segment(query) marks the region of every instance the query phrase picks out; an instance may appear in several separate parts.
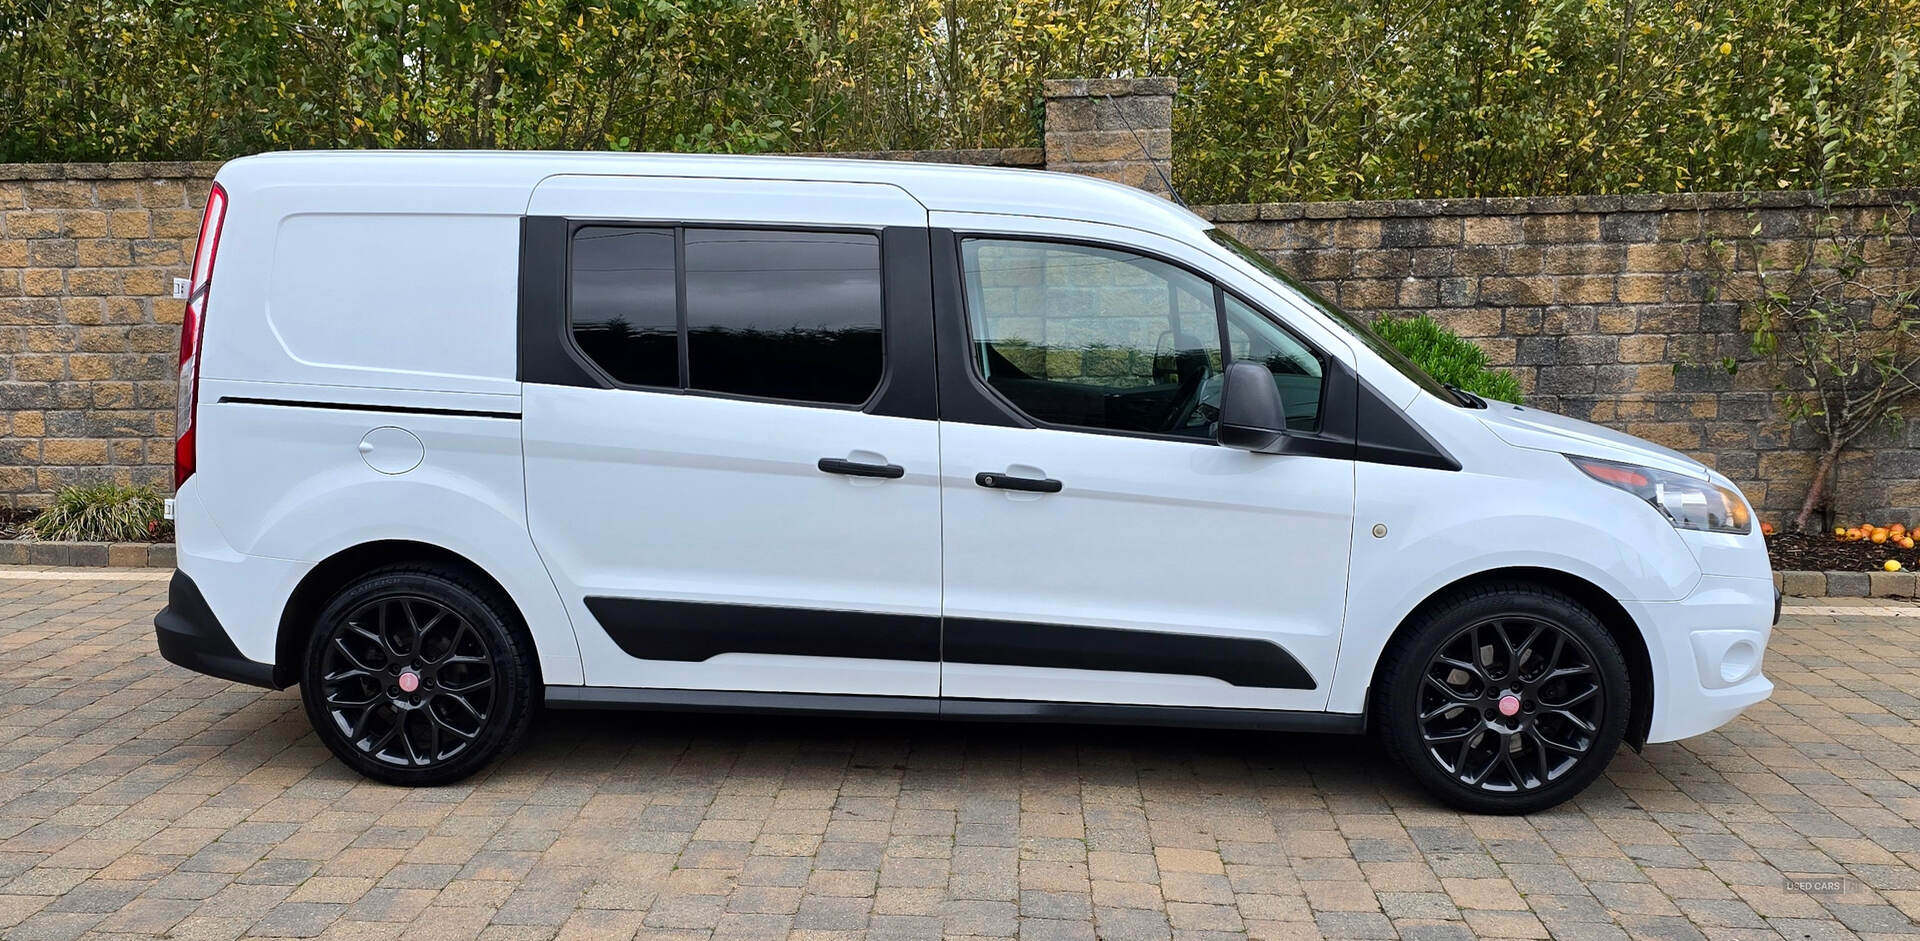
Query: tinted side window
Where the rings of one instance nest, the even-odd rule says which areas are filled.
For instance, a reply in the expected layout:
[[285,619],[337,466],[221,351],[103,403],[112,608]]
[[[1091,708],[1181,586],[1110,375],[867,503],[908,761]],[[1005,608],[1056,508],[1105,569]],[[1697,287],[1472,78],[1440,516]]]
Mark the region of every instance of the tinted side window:
[[1178,267],[1146,257],[1104,248],[1023,240],[967,239],[961,245],[975,366],[986,382],[1028,415],[1048,423],[1117,431],[1210,438],[1217,411],[1222,355],[1213,284]]
[[858,404],[867,400],[878,386],[883,370],[882,324],[883,306],[879,241],[873,234],[689,228],[684,231],[689,387],[700,390],[831,404]]
[[669,228],[656,229],[587,225],[573,235],[569,285],[571,329],[581,350],[618,381],[634,385],[674,387],[680,386],[675,274],[675,232]]

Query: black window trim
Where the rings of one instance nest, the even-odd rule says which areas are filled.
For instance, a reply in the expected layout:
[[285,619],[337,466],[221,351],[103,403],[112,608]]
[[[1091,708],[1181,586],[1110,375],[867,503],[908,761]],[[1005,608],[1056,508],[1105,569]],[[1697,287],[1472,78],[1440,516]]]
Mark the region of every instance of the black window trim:
[[[889,334],[895,327],[885,231],[882,226],[816,225],[738,221],[718,222],[621,218],[608,219],[567,216],[563,269],[565,280],[560,326],[570,352],[607,388],[648,393],[673,394],[758,403],[859,412],[870,412],[879,402],[890,385],[894,358],[888,353]],[[772,231],[807,233],[854,233],[871,235],[876,241],[881,299],[881,339],[882,369],[868,398],[858,403],[824,402],[691,388],[684,232],[689,229]],[[630,384],[617,379],[580,347],[573,331],[571,296],[574,239],[580,228],[597,227],[668,230],[674,237],[677,344],[679,387]]]
[[974,388],[991,397],[993,402],[1029,427],[1055,431],[1114,436],[1219,447],[1217,439],[1054,423],[1029,415],[981,376],[977,361],[977,340],[972,333],[974,319],[967,300],[966,279],[971,276],[966,270],[962,245],[967,240],[1021,241],[1078,246],[1130,254],[1164,263],[1194,276],[1213,288],[1216,326],[1222,348],[1223,369],[1233,361],[1227,337],[1223,296],[1228,294],[1290,336],[1321,361],[1322,381],[1314,431],[1290,431],[1300,453],[1319,454],[1352,446],[1352,440],[1326,434],[1329,392],[1335,375],[1352,376],[1343,363],[1303,337],[1262,306],[1223,286],[1219,280],[1174,257],[1138,246],[1078,236],[1031,233],[1007,233],[970,229],[951,230],[952,262],[961,281],[957,314],[965,340],[965,368]]

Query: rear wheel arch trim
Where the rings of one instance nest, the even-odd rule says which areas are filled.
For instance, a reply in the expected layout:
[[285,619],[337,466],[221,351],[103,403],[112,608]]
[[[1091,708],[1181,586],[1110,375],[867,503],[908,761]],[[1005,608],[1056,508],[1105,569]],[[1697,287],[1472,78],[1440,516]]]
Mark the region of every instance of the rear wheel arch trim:
[[[336,551],[312,567],[288,595],[276,631],[273,677],[278,687],[284,689],[297,683],[308,640],[316,619],[332,597],[356,579],[379,568],[402,563],[437,563],[465,570],[500,597],[527,641],[532,642],[530,626],[518,600],[490,571],[463,554],[429,543],[405,539],[388,539],[360,543]],[[537,673],[541,670],[540,657],[533,657]],[[542,682],[536,677],[536,689]]]
[[[1656,690],[1653,673],[1650,646],[1642,627],[1619,600],[1600,586],[1580,576],[1557,569],[1513,566],[1485,570],[1462,576],[1430,592],[1405,613],[1377,653],[1369,670],[1369,690],[1378,688],[1387,651],[1405,639],[1418,617],[1437,603],[1458,592],[1486,583],[1530,583],[1565,594],[1591,612],[1613,637],[1626,658],[1629,683],[1629,714],[1625,739],[1637,752],[1645,746],[1650,731]],[[1370,691],[1365,701],[1371,709],[1373,698]]]

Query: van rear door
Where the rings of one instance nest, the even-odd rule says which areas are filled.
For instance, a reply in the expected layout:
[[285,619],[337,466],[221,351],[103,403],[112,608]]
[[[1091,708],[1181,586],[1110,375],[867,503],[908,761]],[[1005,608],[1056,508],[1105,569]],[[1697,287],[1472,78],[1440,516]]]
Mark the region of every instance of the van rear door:
[[533,538],[577,624],[587,686],[936,698],[939,678],[940,501],[926,211],[901,189],[879,184],[574,175],[548,178],[534,191],[523,233],[520,364],[528,514]]

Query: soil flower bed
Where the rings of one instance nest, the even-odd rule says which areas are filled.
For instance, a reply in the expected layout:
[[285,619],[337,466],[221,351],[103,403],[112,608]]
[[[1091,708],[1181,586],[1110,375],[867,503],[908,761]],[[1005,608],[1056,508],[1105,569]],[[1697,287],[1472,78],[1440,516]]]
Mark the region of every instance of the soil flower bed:
[[1920,568],[1920,549],[1904,549],[1892,543],[1874,543],[1868,540],[1842,541],[1830,533],[1810,532],[1787,532],[1769,536],[1766,541],[1773,569],[1777,571],[1844,571],[1865,572],[1884,571],[1887,560],[1899,561],[1904,571]]

